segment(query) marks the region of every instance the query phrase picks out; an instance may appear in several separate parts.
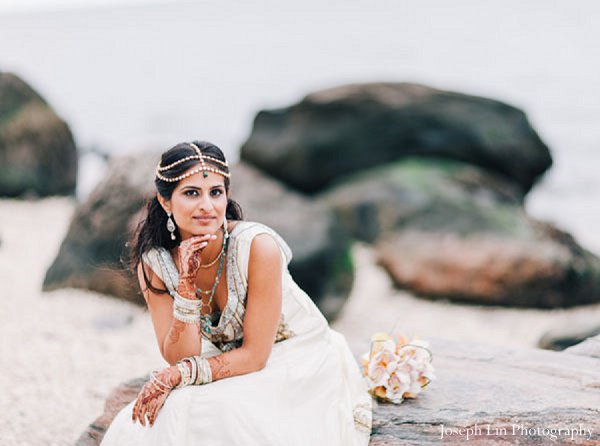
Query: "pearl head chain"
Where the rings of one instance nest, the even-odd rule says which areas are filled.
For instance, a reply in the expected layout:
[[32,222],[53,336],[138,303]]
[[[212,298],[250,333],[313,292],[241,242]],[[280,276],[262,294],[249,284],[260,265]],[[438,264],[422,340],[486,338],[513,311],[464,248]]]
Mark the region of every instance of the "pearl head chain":
[[[160,161],[157,166],[156,171],[156,176],[161,180],[167,182],[177,182],[197,173],[202,172],[204,173],[204,178],[208,176],[207,172],[211,172],[219,174],[227,178],[230,178],[230,174],[214,167],[210,167],[206,165],[205,160],[209,160],[222,166],[228,168],[228,163],[211,156],[203,155],[197,145],[190,143],[190,146],[196,151],[196,155],[190,155],[174,162],[166,166],[161,166]],[[201,166],[186,173],[179,176],[170,178],[162,175],[161,173],[187,161],[196,159],[201,161]]]

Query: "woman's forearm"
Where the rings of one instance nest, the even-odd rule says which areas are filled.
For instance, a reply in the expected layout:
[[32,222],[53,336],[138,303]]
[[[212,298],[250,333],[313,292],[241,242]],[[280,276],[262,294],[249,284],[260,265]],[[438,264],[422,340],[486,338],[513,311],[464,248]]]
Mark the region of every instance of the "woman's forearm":
[[265,367],[266,361],[259,361],[254,354],[248,350],[242,347],[211,357],[207,358],[209,364],[211,368],[212,376],[213,381],[233,376],[241,375],[257,371]]
[[[180,360],[187,357],[201,354],[201,338],[200,323],[187,323],[172,317],[171,325],[164,340],[163,347],[163,356],[170,365],[174,365]],[[177,292],[183,298],[196,301],[195,290],[195,284],[182,278],[180,281]]]
[[[211,357],[207,358],[211,370],[212,378],[211,382],[221,379],[234,376],[241,375],[257,371],[265,367],[266,362],[260,362],[256,360],[256,356],[243,348],[239,348],[234,350]],[[173,376],[172,381],[174,386],[179,384],[181,380],[181,375],[176,365],[172,365],[168,368],[168,373]],[[189,361],[183,362],[191,374],[192,372],[192,367]]]
[[189,324],[173,318],[168,332],[163,344],[163,357],[170,365],[174,365],[180,360],[187,357],[201,354],[201,346],[200,323]]

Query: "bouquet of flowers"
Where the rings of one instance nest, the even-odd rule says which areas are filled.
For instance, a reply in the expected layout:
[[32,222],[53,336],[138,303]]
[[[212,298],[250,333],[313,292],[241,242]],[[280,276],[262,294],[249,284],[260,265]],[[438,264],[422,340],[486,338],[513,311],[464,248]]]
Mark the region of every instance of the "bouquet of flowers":
[[404,336],[396,335],[394,339],[386,333],[377,333],[372,336],[370,352],[365,353],[362,358],[363,373],[367,380],[371,395],[381,401],[399,404],[406,398],[416,398],[423,388],[427,386],[435,377],[432,363],[432,354],[426,341],[414,339],[410,341]]

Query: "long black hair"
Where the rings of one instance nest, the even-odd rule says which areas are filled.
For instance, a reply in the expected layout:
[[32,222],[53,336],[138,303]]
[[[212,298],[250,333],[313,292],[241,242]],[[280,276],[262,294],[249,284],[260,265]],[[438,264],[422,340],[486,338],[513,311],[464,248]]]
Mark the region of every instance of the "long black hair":
[[[171,234],[166,227],[168,216],[155,196],[146,202],[146,217],[139,223],[128,244],[130,248],[129,267],[134,278],[137,274],[137,268],[142,259],[142,255],[153,248],[163,247],[170,250],[179,245],[181,238],[178,229],[173,232],[176,236],[175,240],[171,240]],[[196,151],[190,143],[179,143],[162,154],[160,164],[164,167],[191,155],[197,155]],[[229,220],[243,220],[243,214],[240,205],[229,197],[230,179],[224,176],[225,191],[228,198],[225,217]],[[203,155],[210,156],[225,162],[225,157],[220,148],[213,144],[205,141],[194,141],[193,144],[198,147]],[[167,182],[156,177],[154,182],[158,194],[170,201],[173,192],[179,182]],[[200,163],[199,159],[191,159],[170,168],[165,176],[172,178],[179,176],[192,167]],[[168,291],[154,288],[146,273],[146,268],[142,268],[146,287],[157,293],[165,293]],[[209,163],[223,171],[229,172],[228,168],[207,159],[205,163]]]

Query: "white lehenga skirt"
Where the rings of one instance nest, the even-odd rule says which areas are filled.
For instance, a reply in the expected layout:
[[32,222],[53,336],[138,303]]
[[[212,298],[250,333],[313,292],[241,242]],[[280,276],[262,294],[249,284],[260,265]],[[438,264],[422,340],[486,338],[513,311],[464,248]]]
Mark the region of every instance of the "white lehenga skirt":
[[[365,382],[344,337],[325,325],[321,330],[294,337],[274,345],[266,367],[258,372],[227,378],[202,386],[190,386],[172,391],[158,415],[153,427],[144,427],[130,419],[134,402],[126,406],[116,417],[105,435],[102,446],[197,446],[288,446],[368,446],[371,427],[371,398],[367,392]],[[219,351],[207,341],[203,346],[203,356],[211,356]]]

